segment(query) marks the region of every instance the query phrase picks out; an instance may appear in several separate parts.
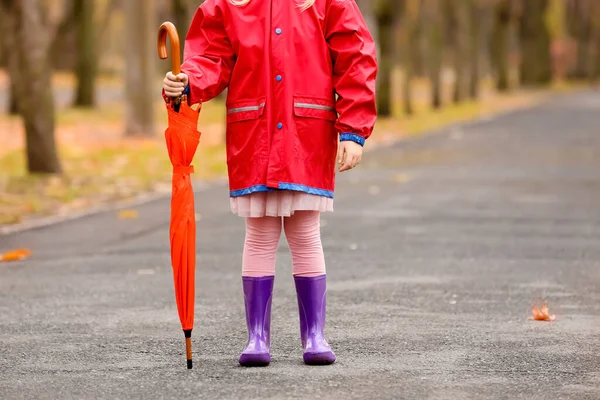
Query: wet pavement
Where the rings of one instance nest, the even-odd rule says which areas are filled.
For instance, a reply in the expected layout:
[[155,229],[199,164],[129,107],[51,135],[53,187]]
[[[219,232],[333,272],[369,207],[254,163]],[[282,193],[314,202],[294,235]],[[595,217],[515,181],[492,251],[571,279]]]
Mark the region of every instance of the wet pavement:
[[[336,212],[323,217],[323,240],[328,264],[329,292],[327,336],[339,358],[331,367],[307,367],[302,364],[291,264],[285,240],[281,241],[273,309],[273,364],[265,369],[238,368],[237,357],[245,342],[245,325],[239,273],[244,222],[229,213],[226,187],[218,185],[199,192],[197,299],[194,370],[185,370],[184,345],[173,298],[168,241],[169,200],[160,200],[138,207],[139,220],[118,220],[115,213],[104,213],[41,229],[0,236],[0,248],[29,246],[35,255],[26,262],[0,266],[0,399],[71,399],[271,398],[484,399],[599,399],[600,392],[600,91],[555,98],[540,106],[472,124],[452,127],[416,140],[368,153],[360,169],[340,176],[336,197]],[[532,302],[546,300],[557,319],[554,323],[528,321]]]

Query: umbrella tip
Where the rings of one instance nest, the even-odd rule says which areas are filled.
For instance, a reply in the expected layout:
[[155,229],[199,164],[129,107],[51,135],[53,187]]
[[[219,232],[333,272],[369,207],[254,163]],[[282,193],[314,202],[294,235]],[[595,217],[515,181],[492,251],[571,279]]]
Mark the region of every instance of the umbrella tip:
[[191,369],[193,368],[193,364],[192,360],[187,360],[187,369]]

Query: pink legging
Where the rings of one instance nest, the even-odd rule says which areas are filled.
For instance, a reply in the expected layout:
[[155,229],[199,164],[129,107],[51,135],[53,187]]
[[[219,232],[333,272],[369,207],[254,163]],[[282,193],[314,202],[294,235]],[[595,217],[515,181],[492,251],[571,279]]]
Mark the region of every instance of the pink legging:
[[276,253],[283,226],[291,252],[293,264],[293,275],[311,277],[325,274],[325,263],[320,234],[320,211],[296,211],[293,216],[284,218],[276,217],[246,218],[246,235],[243,255],[242,272],[243,276],[257,277],[262,276],[275,276]]

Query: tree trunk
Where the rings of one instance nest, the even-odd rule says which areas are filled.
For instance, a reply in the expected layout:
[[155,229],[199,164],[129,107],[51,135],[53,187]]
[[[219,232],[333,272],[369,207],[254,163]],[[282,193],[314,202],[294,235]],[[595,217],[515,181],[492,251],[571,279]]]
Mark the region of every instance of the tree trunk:
[[[194,11],[188,0],[172,0],[171,5],[174,23],[183,38],[187,32],[190,26]],[[181,58],[183,61],[183,45],[181,48]],[[194,2],[196,7],[198,2]],[[200,4],[204,2],[201,0]]]
[[[7,110],[6,110],[9,115],[14,115],[18,114],[18,107],[16,102],[17,98],[16,92],[16,88],[14,86],[12,78],[9,84],[8,98],[7,105]],[[4,45],[4,41],[0,39],[0,66],[5,67],[9,58],[9,52],[7,46]],[[2,35],[3,14],[0,12],[0,35]]]
[[509,74],[510,76],[509,47],[509,41],[511,17],[511,13],[509,0],[500,0],[495,7],[494,14],[494,18],[491,42],[491,60],[497,79],[496,86],[498,91],[503,92],[510,90]]
[[414,112],[412,100],[412,84],[415,74],[415,64],[419,56],[420,47],[418,42],[420,35],[420,22],[423,9],[421,4],[421,0],[405,0],[403,18],[404,31],[402,35],[402,43],[404,71],[403,94],[403,101],[404,113],[411,116]]
[[427,42],[428,46],[427,53],[427,59],[428,71],[430,78],[432,88],[431,105],[433,109],[440,109],[442,105],[442,67],[444,46],[443,33],[443,22],[440,9],[440,0],[430,0],[425,3],[428,5],[425,16],[426,20],[425,26],[427,26]]
[[521,65],[520,74],[522,85],[544,85],[550,83],[552,79],[550,45],[550,37],[548,27],[546,26],[545,17],[548,6],[548,0],[527,0],[522,3],[523,10],[520,22],[520,29],[519,33],[521,46]]
[[469,69],[470,73],[469,82],[469,95],[471,99],[476,100],[479,98],[480,73],[480,42],[481,28],[480,23],[482,16],[480,6],[476,0],[469,0],[468,5],[470,33],[469,50]]
[[156,87],[155,67],[156,63],[156,43],[157,25],[155,19],[155,7],[154,0],[128,0],[124,4],[126,19],[126,48],[125,55],[127,68],[125,72],[126,84],[126,136],[145,136],[150,137],[154,135],[153,110],[154,102],[159,94]]
[[468,69],[469,53],[469,35],[467,31],[469,27],[467,15],[467,0],[445,0],[444,2],[446,29],[445,34],[452,50],[455,78],[453,90],[453,103],[459,103],[467,99],[469,73]]
[[72,2],[73,0],[68,1],[62,1],[63,5],[66,9],[64,17],[58,26],[56,31],[51,37],[51,43],[50,58],[52,67],[56,70],[60,70],[72,72],[77,68],[77,52],[72,50],[77,47],[77,25],[74,13],[75,9]]
[[10,85],[9,93],[8,108],[8,114],[11,115],[18,115],[17,92],[15,86],[12,79],[11,78]]
[[74,106],[78,107],[93,107],[95,94],[95,86],[97,63],[95,32],[93,16],[94,0],[74,0],[74,14],[77,25],[77,64],[76,68],[77,86]]
[[392,83],[392,76],[396,62],[394,30],[394,21],[397,11],[390,2],[380,3],[380,8],[376,10],[379,44],[380,51],[379,56],[379,68],[377,86],[377,103],[378,115],[388,117],[392,115],[392,102],[393,98]]
[[378,42],[377,38],[377,34],[379,30],[376,15],[375,17],[373,0],[355,0],[366,22],[370,32],[374,39]]
[[592,16],[594,5],[588,0],[573,0],[569,5],[567,17],[569,34],[576,42],[576,57],[574,66],[569,72],[569,78],[574,79],[583,79],[588,78],[590,70],[590,53],[592,29]]
[[590,79],[593,83],[597,83],[600,79],[600,2],[593,2],[591,15],[593,15],[591,23],[592,27],[591,42],[591,48],[590,57],[591,61],[590,74]]
[[28,170],[31,173],[61,173],[61,167],[58,159],[54,133],[54,102],[51,81],[51,70],[49,57],[50,41],[50,35],[48,27],[44,22],[46,11],[40,0],[0,0],[0,11],[4,16],[2,38],[10,56],[8,60],[8,68],[11,80],[20,84],[15,85],[17,102],[19,112],[23,118],[26,132],[26,150]]

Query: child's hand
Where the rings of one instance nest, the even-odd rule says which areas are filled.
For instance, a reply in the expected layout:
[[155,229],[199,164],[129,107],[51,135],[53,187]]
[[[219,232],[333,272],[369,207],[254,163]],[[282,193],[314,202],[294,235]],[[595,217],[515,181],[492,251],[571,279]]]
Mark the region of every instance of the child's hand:
[[183,91],[188,85],[188,77],[186,74],[182,73],[175,75],[171,72],[168,72],[163,82],[163,87],[165,94],[169,97],[178,97],[182,95]]
[[362,156],[363,151],[363,147],[359,144],[352,141],[343,141],[339,143],[338,156],[339,171],[342,172],[349,170],[355,167],[360,163]]

